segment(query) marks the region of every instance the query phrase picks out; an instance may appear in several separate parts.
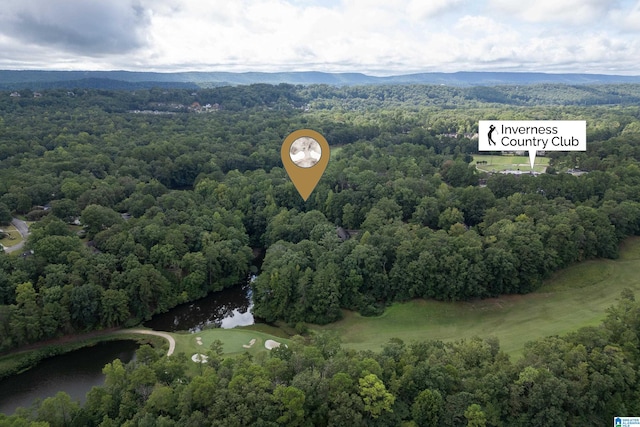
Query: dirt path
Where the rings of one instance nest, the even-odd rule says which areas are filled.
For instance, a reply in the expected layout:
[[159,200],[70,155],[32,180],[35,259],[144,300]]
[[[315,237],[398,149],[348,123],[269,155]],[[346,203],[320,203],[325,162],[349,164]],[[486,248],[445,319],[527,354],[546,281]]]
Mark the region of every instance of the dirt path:
[[172,355],[175,350],[176,345],[175,340],[172,336],[167,333],[150,330],[142,329],[129,329],[127,330],[123,330],[119,332],[124,333],[133,333],[140,334],[153,335],[161,337],[166,339],[169,343],[169,348],[167,352],[167,356]]

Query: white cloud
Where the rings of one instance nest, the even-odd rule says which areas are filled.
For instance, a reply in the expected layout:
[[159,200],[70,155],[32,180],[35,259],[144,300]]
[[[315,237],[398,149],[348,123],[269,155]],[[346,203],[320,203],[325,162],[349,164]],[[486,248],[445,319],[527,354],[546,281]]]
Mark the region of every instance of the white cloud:
[[448,11],[459,10],[464,7],[465,0],[433,0],[429,1],[421,0],[410,0],[407,8],[407,12],[411,20],[422,20],[434,17],[440,14]]
[[516,17],[521,20],[528,22],[545,23],[551,23],[555,22],[567,25],[575,25],[596,22],[606,17],[607,11],[619,2],[616,0],[537,0],[534,2],[528,2],[508,0],[489,0],[494,12],[498,14],[503,13]]
[[614,26],[624,31],[633,32],[640,32],[640,0],[636,4],[629,7],[616,9],[611,12],[610,16]]
[[[77,5],[75,11],[63,6],[54,11],[53,3],[42,0],[10,0],[7,7],[0,10],[0,68],[183,70],[272,71],[289,70],[356,71],[378,74],[430,71],[492,70],[602,72],[609,70],[638,74],[640,69],[639,43],[633,32],[640,31],[640,3],[629,4],[629,0],[540,0],[531,5],[504,0],[467,1],[371,0],[209,0],[109,0],[66,0],[66,5]],[[17,23],[24,23],[26,28],[16,28]]]

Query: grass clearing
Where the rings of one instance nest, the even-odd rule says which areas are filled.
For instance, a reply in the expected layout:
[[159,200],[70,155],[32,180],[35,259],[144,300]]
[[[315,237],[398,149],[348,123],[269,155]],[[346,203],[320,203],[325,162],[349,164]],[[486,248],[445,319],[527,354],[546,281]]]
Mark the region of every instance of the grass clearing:
[[[506,155],[473,155],[473,164],[475,164],[478,170],[486,172],[497,172],[507,170],[520,170],[526,172],[531,171],[529,157],[525,156]],[[549,158],[537,155],[535,160],[534,169],[532,169],[536,172],[544,173],[549,164]],[[478,164],[478,162],[488,162],[485,164]]]
[[[176,341],[176,353],[184,353],[189,357],[196,353],[206,353],[215,339],[220,340],[223,344],[223,350],[225,355],[238,355],[247,352],[252,355],[269,352],[264,346],[265,341],[271,339],[287,345],[290,344],[290,340],[282,337],[254,330],[246,329],[225,329],[215,328],[213,329],[207,329],[198,333],[170,333]],[[244,345],[248,345],[253,338],[257,341],[249,348],[243,347]],[[202,345],[198,345],[197,337],[201,337]]]
[[605,318],[605,309],[615,304],[623,288],[631,288],[635,293],[640,293],[640,277],[637,272],[640,267],[640,238],[628,238],[622,245],[620,258],[616,260],[593,260],[571,266],[557,273],[543,284],[537,292],[526,295],[512,295],[482,300],[450,303],[430,300],[417,300],[391,305],[382,316],[371,318],[363,317],[356,313],[345,311],[341,321],[326,326],[312,326],[313,330],[334,330],[340,333],[345,347],[360,350],[372,350],[377,351],[394,336],[406,341],[434,339],[448,341],[478,336],[484,338],[492,335],[499,339],[503,350],[512,357],[520,357],[525,343],[546,336],[561,335],[585,326],[597,325]]
[[236,328],[238,330],[248,330],[261,332],[267,335],[271,336],[271,339],[275,339],[282,338],[287,339],[292,336],[298,334],[294,329],[289,327],[285,324],[279,324],[276,326],[260,323],[255,324]]
[[15,226],[11,225],[6,226],[0,226],[0,228],[4,233],[4,237],[0,238],[0,244],[8,248],[16,245],[23,241],[23,239],[21,235],[18,231]]

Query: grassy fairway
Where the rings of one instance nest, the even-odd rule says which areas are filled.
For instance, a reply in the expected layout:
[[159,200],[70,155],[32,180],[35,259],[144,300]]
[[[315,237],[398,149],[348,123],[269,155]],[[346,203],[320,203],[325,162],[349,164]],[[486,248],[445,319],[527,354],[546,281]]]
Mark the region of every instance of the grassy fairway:
[[585,326],[598,324],[605,316],[605,309],[615,303],[622,289],[628,287],[636,293],[640,293],[640,238],[630,238],[622,245],[621,256],[619,260],[596,260],[577,264],[557,273],[536,292],[528,295],[517,295],[477,301],[452,303],[418,300],[390,306],[381,317],[366,318],[352,312],[345,312],[344,320],[325,326],[312,328],[316,330],[338,330],[346,348],[378,350],[394,336],[409,342],[415,340],[437,339],[446,341],[464,338],[496,336],[500,341],[503,350],[513,357],[521,355],[525,343],[544,336],[559,335]]
[[[188,333],[170,333],[176,341],[176,353],[183,352],[189,357],[196,353],[204,353],[209,350],[212,342],[217,339],[223,343],[223,350],[225,354],[232,355],[242,354],[247,352],[253,355],[269,351],[265,347],[265,341],[270,339],[283,343],[289,344],[290,340],[253,330],[245,329],[216,329],[205,330],[199,333],[192,334]],[[255,343],[249,348],[242,347],[248,345],[252,339],[256,339]],[[197,344],[197,336],[202,339],[202,345]]]
[[[520,170],[524,172],[527,172],[531,170],[528,156],[498,155],[474,155],[472,164],[476,165],[478,170],[489,172],[508,170]],[[549,163],[549,158],[545,157],[537,156],[535,160],[534,171],[539,172],[544,172]],[[481,161],[486,161],[486,164],[476,164]]]

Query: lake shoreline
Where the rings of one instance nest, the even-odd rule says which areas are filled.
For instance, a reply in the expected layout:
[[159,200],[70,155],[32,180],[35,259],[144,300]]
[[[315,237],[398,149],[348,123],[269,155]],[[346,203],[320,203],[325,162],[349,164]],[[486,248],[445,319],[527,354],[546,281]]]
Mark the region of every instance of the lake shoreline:
[[[228,296],[234,296],[239,300],[234,303],[234,307],[246,306],[241,312],[250,312],[251,307],[250,298],[249,281],[218,291],[212,292],[202,298],[175,306],[165,313],[157,313],[150,319],[131,327],[115,327],[96,330],[79,334],[71,334],[49,339],[15,348],[0,353],[0,380],[7,377],[27,371],[46,359],[86,347],[92,346],[104,341],[124,339],[130,339],[140,343],[152,343],[154,347],[160,348],[168,342],[158,334],[175,332],[165,325],[155,325],[151,320],[160,318],[170,313],[175,313],[182,308],[188,307],[206,300],[217,300],[224,293]],[[146,333],[139,334],[132,331],[141,329],[159,331],[157,335],[150,335]],[[222,307],[229,307],[229,301],[225,299]],[[203,311],[217,312],[218,310],[212,309]],[[246,325],[239,322],[236,326]],[[250,324],[254,324],[253,317]],[[201,325],[202,328],[208,325]]]
[[33,409],[43,400],[54,396],[60,392],[66,393],[72,400],[82,404],[86,401],[87,395],[92,387],[104,385],[104,367],[116,359],[120,359],[124,364],[135,359],[136,351],[141,347],[138,342],[123,334],[112,340],[99,342],[42,360],[35,365],[20,373],[3,378],[0,382],[0,413],[7,415],[14,413],[19,408],[23,408],[28,411]]
[[80,335],[70,335],[15,349],[0,356],[0,380],[15,375],[28,371],[44,360],[52,357],[62,355],[82,348],[94,346],[99,343],[108,341],[127,340],[136,341],[142,345],[150,343],[155,347],[161,347],[166,342],[164,338],[153,335],[143,335],[120,328],[111,328],[107,330],[95,331]]

